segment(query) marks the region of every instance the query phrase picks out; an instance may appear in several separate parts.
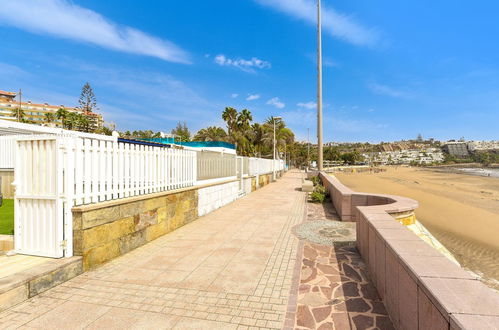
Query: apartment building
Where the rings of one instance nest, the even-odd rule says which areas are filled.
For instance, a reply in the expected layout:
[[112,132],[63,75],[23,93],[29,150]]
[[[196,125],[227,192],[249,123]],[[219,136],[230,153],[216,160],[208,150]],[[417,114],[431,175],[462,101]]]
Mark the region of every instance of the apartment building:
[[[83,110],[73,107],[67,107],[63,105],[55,106],[57,105],[50,105],[47,103],[41,104],[33,103],[30,101],[20,103],[16,98],[17,93],[0,90],[0,119],[13,121],[17,121],[17,119],[14,115],[14,110],[20,107],[24,113],[25,119],[35,124],[49,126],[62,127],[62,122],[55,117],[57,111],[62,108],[70,112],[74,112],[83,114]],[[103,119],[102,115],[94,113],[86,113],[92,124],[95,128],[101,128],[103,124]],[[52,113],[54,116],[53,122],[49,123],[46,116],[47,113]]]

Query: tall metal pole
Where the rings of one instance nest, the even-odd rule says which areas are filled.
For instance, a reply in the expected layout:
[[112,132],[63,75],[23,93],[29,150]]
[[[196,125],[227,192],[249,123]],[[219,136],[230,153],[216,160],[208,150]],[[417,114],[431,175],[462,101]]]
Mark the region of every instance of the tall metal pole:
[[317,12],[318,28],[318,48],[317,57],[318,73],[317,96],[318,99],[317,104],[317,126],[318,148],[318,170],[321,171],[323,170],[323,147],[322,114],[322,47],[321,24],[321,0],[318,0]]
[[276,178],[275,162],[276,158],[276,130],[275,119],[273,116],[273,179],[275,182]]

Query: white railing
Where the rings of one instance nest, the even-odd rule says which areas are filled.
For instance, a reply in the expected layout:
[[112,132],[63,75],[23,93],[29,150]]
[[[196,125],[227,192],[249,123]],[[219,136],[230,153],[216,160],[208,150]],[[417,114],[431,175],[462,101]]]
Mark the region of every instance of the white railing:
[[159,192],[193,186],[196,180],[196,152],[187,150],[139,144],[121,143],[85,138],[75,138],[68,140],[67,153],[69,163],[73,163],[74,167],[68,168],[68,175],[74,175],[74,185],[75,189],[72,193],[76,205],[81,205]]
[[277,171],[284,170],[284,160],[278,160],[255,158],[249,158],[249,175],[261,175],[271,173],[275,170]]
[[14,162],[15,160],[14,149],[17,136],[0,136],[0,169],[14,169]]
[[218,152],[208,151],[198,151],[197,154],[197,180],[200,181],[221,178],[232,177],[236,176],[236,155]]

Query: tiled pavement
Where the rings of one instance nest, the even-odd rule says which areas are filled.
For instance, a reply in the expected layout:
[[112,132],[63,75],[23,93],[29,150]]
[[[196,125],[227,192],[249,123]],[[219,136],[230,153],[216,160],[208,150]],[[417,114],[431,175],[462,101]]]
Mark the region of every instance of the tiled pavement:
[[263,188],[148,244],[93,271],[88,272],[0,314],[0,328],[88,329],[105,328],[125,329],[130,328],[222,329],[269,328],[282,328],[287,307],[299,240],[291,232],[291,227],[303,221],[305,194],[295,189],[301,185],[301,173],[290,172],[277,182]]
[[[286,328],[306,329],[318,329],[322,330],[331,329],[341,330],[348,329],[372,329],[391,330],[393,327],[382,302],[370,280],[366,272],[366,266],[355,248],[345,242],[344,238],[351,239],[356,239],[349,231],[354,231],[352,223],[346,223],[338,222],[338,217],[331,203],[319,204],[308,203],[306,224],[320,220],[327,222],[334,222],[344,229],[335,231],[334,236],[340,235],[344,237],[338,237],[335,246],[317,244],[307,240],[301,241],[299,245],[301,260],[299,270],[299,281],[293,285],[297,288],[291,294],[291,300],[297,301],[293,303],[296,313],[288,312],[286,323]],[[315,230],[322,232],[327,235],[330,231]]]
[[[366,276],[363,263],[353,248],[337,248],[297,240],[291,229],[304,221],[306,205],[305,194],[296,189],[301,185],[301,173],[289,172],[280,180],[94,270],[90,271],[0,314],[0,329],[33,328],[52,329],[253,329],[309,328],[332,329],[390,329],[391,325],[377,296]],[[309,205],[308,220],[334,220],[334,210],[317,210],[317,206]]]

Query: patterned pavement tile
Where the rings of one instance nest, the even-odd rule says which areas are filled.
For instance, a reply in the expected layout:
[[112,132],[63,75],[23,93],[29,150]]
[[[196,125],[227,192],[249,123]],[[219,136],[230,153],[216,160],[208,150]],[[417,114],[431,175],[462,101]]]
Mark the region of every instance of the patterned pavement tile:
[[[285,324],[285,329],[336,329],[340,330],[349,329],[394,329],[383,304],[367,274],[366,267],[356,249],[350,244],[345,244],[345,237],[356,237],[350,232],[355,228],[350,224],[340,222],[331,203],[319,204],[307,203],[307,220],[304,225],[308,223],[323,224],[324,228],[345,228],[345,232],[340,231],[337,240],[338,244],[330,243],[331,234],[325,239],[316,238],[318,231],[295,230],[301,239],[298,256],[299,262],[295,271],[293,287],[297,294],[291,293]],[[321,231],[327,235],[332,231]],[[316,242],[326,242],[331,244],[320,244]],[[334,223],[333,227],[326,222]],[[339,233],[335,230],[334,235]]]

